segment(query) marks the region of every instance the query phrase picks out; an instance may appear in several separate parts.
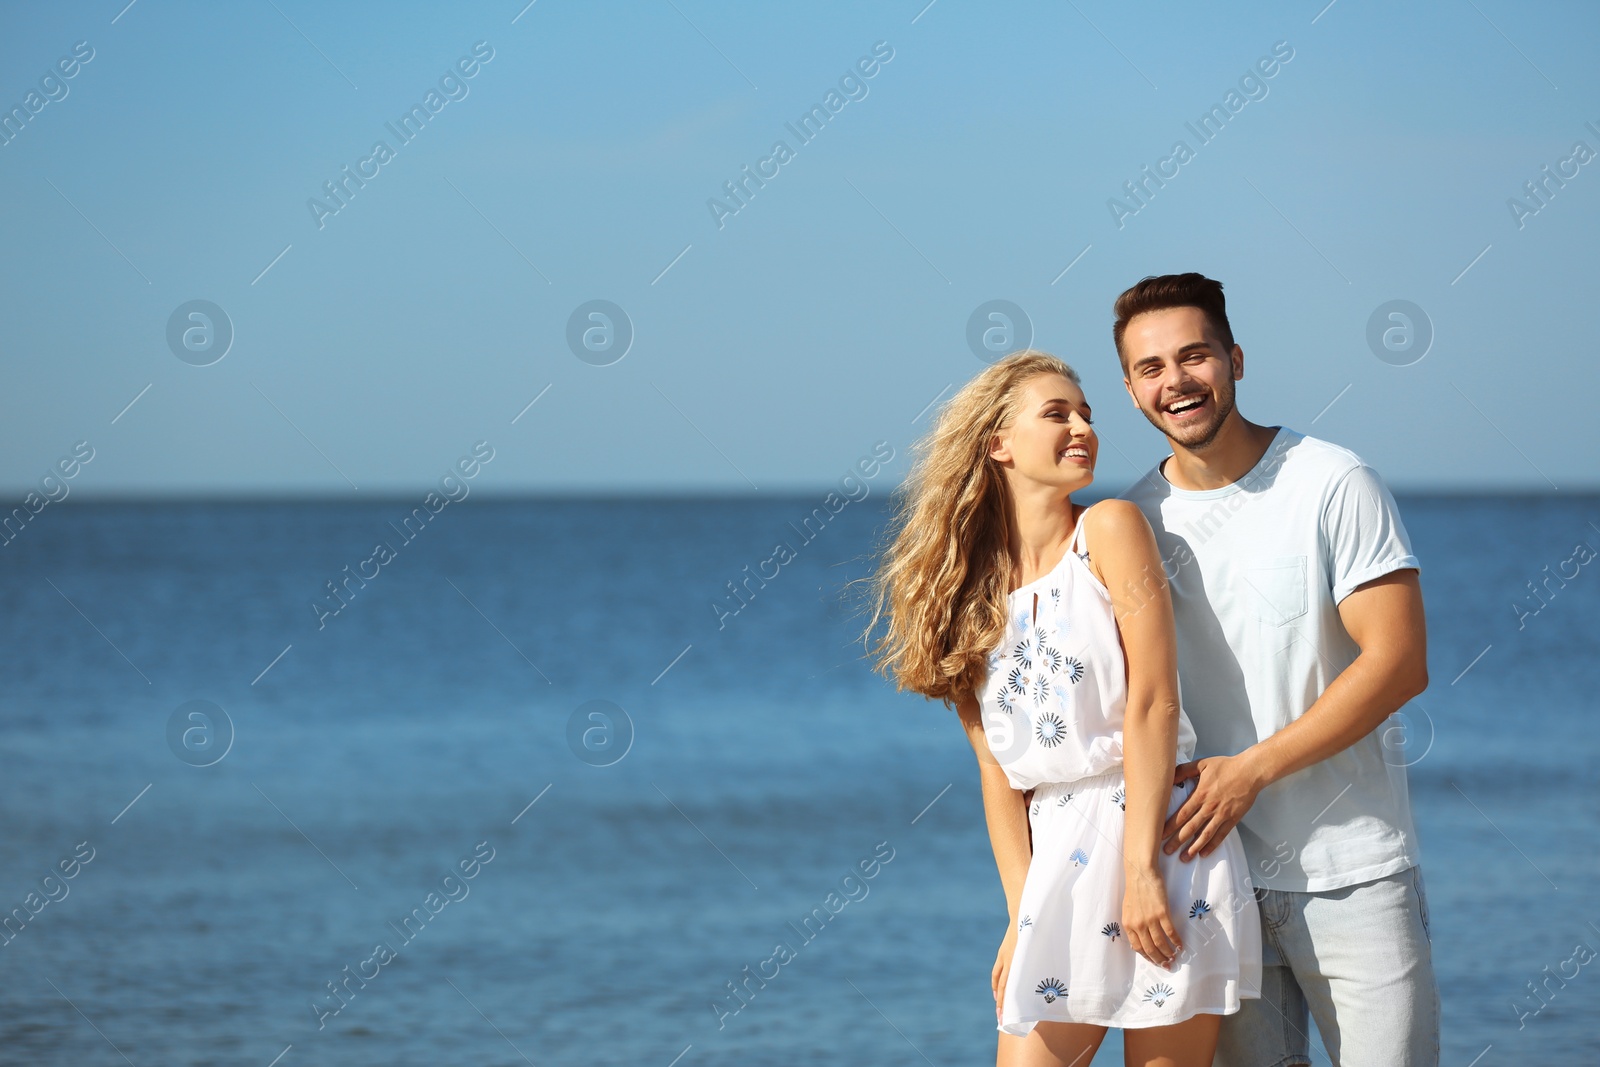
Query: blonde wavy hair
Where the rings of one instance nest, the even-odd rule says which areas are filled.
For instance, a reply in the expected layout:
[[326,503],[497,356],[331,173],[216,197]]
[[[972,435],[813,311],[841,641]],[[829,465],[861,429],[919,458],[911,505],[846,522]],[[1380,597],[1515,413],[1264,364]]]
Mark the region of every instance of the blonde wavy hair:
[[1015,420],[1023,386],[1039,374],[1058,374],[1081,386],[1079,375],[1062,359],[1028,348],[997,361],[970,380],[943,406],[932,429],[913,446],[913,467],[896,493],[898,500],[877,570],[868,580],[872,616],[861,636],[865,644],[887,613],[887,630],[869,650],[875,671],[894,681],[898,690],[910,690],[952,706],[983,683],[988,657],[1004,636],[1010,580],[1016,565],[1010,550],[1014,506],[1007,481],[989,452],[991,437]]

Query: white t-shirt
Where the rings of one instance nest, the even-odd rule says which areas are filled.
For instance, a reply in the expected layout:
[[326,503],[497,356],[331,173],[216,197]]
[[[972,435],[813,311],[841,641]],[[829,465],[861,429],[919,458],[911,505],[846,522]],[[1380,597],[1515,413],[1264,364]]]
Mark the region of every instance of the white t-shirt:
[[[1154,529],[1174,602],[1182,705],[1196,729],[1196,758],[1236,754],[1300,717],[1360,652],[1336,611],[1339,602],[1361,584],[1399,569],[1419,568],[1393,498],[1378,474],[1347,449],[1281,427],[1259,463],[1233,484],[1215,490],[1189,491],[1172,486],[1157,466],[1123,495],[1140,507]],[[1333,756],[1264,788],[1239,825],[1254,884],[1280,890],[1321,892],[1405,871],[1419,861],[1402,753],[1382,744],[1389,721]]]

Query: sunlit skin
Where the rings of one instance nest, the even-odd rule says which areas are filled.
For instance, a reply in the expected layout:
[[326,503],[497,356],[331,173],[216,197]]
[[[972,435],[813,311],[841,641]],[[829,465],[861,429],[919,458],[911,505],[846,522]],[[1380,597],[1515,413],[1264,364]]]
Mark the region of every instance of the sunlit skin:
[[[1162,830],[1167,854],[1180,850],[1184,860],[1212,853],[1246,814],[1264,788],[1357,742],[1427,687],[1425,620],[1417,570],[1403,569],[1362,584],[1337,605],[1342,624],[1362,651],[1302,716],[1270,736],[1236,754],[1206,758],[1176,767],[1176,781],[1199,777],[1199,784]],[[1235,408],[1235,382],[1244,378],[1244,353],[1238,345],[1225,346],[1198,307],[1176,307],[1140,314],[1128,321],[1123,338],[1124,384],[1135,405],[1168,439],[1174,453],[1160,471],[1179,490],[1204,491],[1231,485],[1251,470],[1269,448],[1277,429],[1248,422]],[[1195,398],[1200,403],[1176,412],[1169,409]]]

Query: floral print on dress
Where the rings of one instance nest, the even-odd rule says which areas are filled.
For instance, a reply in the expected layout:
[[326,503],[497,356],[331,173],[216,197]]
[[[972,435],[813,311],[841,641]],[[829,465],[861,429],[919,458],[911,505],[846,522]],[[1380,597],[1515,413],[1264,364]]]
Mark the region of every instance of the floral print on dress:
[[1033,697],[1035,705],[1044,705],[1048,700],[1052,690],[1047,676],[1042,670],[1035,672],[1033,686]]
[[1019,921],[1018,926],[1018,931],[1032,925],[1032,918],[1027,915],[1023,915]]
[[1011,654],[1012,658],[1022,670],[1031,670],[1033,665],[1034,643],[1032,636],[1024,636],[1013,648]]
[[[1025,704],[1036,709],[1050,705],[1064,684],[1075,684],[1085,677],[1085,667],[1080,659],[1063,653],[1061,647],[1067,626],[1057,619],[1041,622],[1035,619],[1031,610],[1025,609],[1016,614],[1014,637],[990,653],[987,662],[989,675],[1002,677],[1001,684],[992,688],[992,699],[999,711],[1010,716]],[[1059,605],[1063,591],[1057,586],[1050,590],[1053,604]]]
[[1058,997],[1065,998],[1068,994],[1067,987],[1058,979],[1051,978],[1041,981],[1035,992],[1043,996],[1046,1003],[1053,1003]]
[[1075,849],[1071,854],[1069,858],[1074,866],[1085,866],[1089,861],[1089,856],[1083,849]]
[[1009,659],[1011,667],[1006,679],[1005,688],[1016,697],[1031,696],[1034,705],[1044,705],[1050,698],[1053,691],[1051,676],[1061,674],[1074,683],[1083,675],[1082,665],[1076,659],[1063,655],[1057,648],[1057,641],[1048,626],[1034,626],[1023,629],[1022,636],[1011,645],[1010,650],[1002,659]]
[[1101,933],[1115,942],[1123,932],[1120,923],[1116,921],[1112,921],[1104,926],[1101,930]]
[[1172,987],[1163,983],[1159,983],[1145,990],[1144,1000],[1158,1008],[1163,1007],[1168,998],[1172,997],[1175,991]]
[[1112,795],[1111,799],[1115,803],[1125,812],[1126,808],[1126,790],[1124,786],[1119,786]]
[[1198,899],[1193,902],[1188,916],[1192,919],[1203,919],[1211,912],[1211,908],[1208,902],[1204,899]]
[[1040,743],[1048,747],[1054,747],[1064,739],[1066,731],[1064,722],[1052,713],[1048,712],[1040,716],[1036,724],[1036,735]]

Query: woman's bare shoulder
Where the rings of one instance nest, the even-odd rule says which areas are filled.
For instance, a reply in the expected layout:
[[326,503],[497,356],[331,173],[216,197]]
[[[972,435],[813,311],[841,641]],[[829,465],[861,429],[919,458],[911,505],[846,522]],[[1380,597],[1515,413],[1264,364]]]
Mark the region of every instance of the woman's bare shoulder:
[[1149,523],[1139,506],[1131,501],[1119,498],[1108,498],[1089,506],[1081,517],[1086,533],[1092,535],[1098,531],[1115,539],[1149,531]]

